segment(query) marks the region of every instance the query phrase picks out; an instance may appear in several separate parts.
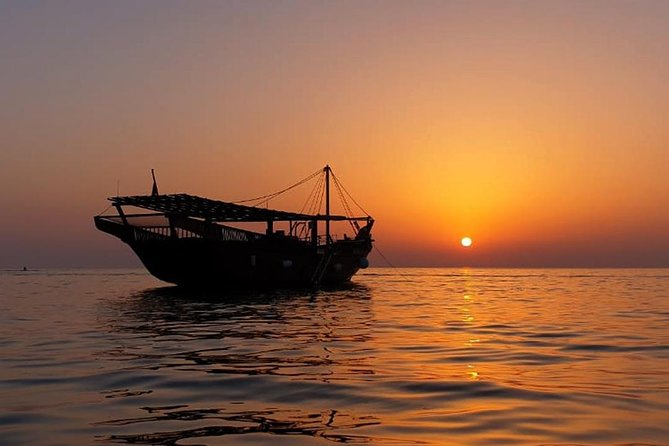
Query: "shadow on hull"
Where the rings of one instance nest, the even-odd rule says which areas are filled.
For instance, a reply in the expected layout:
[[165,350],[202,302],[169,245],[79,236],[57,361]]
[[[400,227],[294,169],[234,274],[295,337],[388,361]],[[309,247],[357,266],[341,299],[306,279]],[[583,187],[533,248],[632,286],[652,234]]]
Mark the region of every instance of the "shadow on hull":
[[[196,239],[159,242],[128,243],[151,274],[163,281],[190,288],[237,289],[308,288],[317,285],[321,287],[338,287],[350,282],[352,277],[359,269],[369,251],[358,243],[340,244],[327,260],[327,254],[295,246],[291,247],[250,245],[232,242],[212,242]],[[318,266],[327,262],[320,278]]]

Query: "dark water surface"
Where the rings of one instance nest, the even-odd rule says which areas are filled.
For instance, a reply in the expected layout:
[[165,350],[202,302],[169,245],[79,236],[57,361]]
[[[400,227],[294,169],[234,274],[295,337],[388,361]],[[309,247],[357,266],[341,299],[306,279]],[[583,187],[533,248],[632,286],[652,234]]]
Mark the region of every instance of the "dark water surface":
[[371,269],[357,277],[351,289],[314,293],[284,292],[239,296],[186,293],[164,286],[140,270],[79,270],[0,273],[0,445],[138,444],[143,445],[304,445],[333,443],[407,445],[669,444],[669,270],[611,270]]

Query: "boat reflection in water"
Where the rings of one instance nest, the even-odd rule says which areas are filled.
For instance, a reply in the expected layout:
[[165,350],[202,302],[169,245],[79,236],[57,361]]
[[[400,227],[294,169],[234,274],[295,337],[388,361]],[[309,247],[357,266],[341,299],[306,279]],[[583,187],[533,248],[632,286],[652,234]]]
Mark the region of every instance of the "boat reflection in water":
[[[353,391],[373,373],[369,363],[374,355],[371,326],[374,318],[368,287],[353,285],[343,290],[317,293],[280,291],[264,294],[230,296],[222,300],[215,294],[192,294],[175,287],[152,289],[131,297],[106,302],[101,310],[101,321],[117,339],[118,347],[103,353],[104,358],[123,362],[123,372],[137,388],[127,385],[109,392],[107,397],[130,401],[123,397],[133,396],[139,404],[108,411],[116,415],[123,411],[127,416],[101,421],[96,425],[106,430],[100,437],[108,441],[137,444],[175,444],[187,438],[245,434],[260,435],[272,434],[271,443],[277,444],[277,435],[290,435],[290,444],[298,444],[294,436],[316,437],[341,442],[367,442],[371,439],[355,432],[360,428],[379,424],[377,419],[364,413],[345,409],[356,397]],[[125,376],[116,376],[115,381],[124,382]]]

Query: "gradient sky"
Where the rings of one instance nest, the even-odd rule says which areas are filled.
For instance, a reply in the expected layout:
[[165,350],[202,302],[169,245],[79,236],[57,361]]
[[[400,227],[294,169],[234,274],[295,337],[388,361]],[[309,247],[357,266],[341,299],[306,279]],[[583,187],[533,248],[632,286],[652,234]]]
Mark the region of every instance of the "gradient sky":
[[[359,202],[376,218],[375,237],[379,248],[396,265],[483,266],[669,266],[669,2],[665,1],[265,1],[112,1],[0,1],[0,267],[136,266],[138,262],[123,243],[94,229],[92,217],[105,208],[119,181],[121,194],[149,193],[151,167],[157,170],[161,193],[185,192],[222,199],[240,199],[279,190],[329,163]],[[474,239],[474,247],[464,250],[458,242],[466,234]],[[377,255],[372,264],[385,265]]]

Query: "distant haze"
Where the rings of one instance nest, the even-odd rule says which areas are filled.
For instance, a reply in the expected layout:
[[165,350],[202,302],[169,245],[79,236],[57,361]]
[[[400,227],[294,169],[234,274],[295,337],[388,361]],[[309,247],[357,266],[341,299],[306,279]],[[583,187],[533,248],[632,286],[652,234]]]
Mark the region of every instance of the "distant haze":
[[[150,168],[155,168],[162,193],[184,192],[226,200],[252,197],[284,188],[328,163],[354,196],[377,220],[374,233],[379,249],[397,266],[669,266],[669,13],[669,1],[331,1],[196,1],[37,2],[21,0],[0,3],[0,268],[140,265],[126,245],[94,229],[92,217],[109,205],[105,198],[117,194],[150,193]],[[273,205],[299,209],[307,195],[298,195]],[[471,249],[459,245],[463,235],[474,239]],[[384,266],[383,259],[375,253],[371,264]]]

